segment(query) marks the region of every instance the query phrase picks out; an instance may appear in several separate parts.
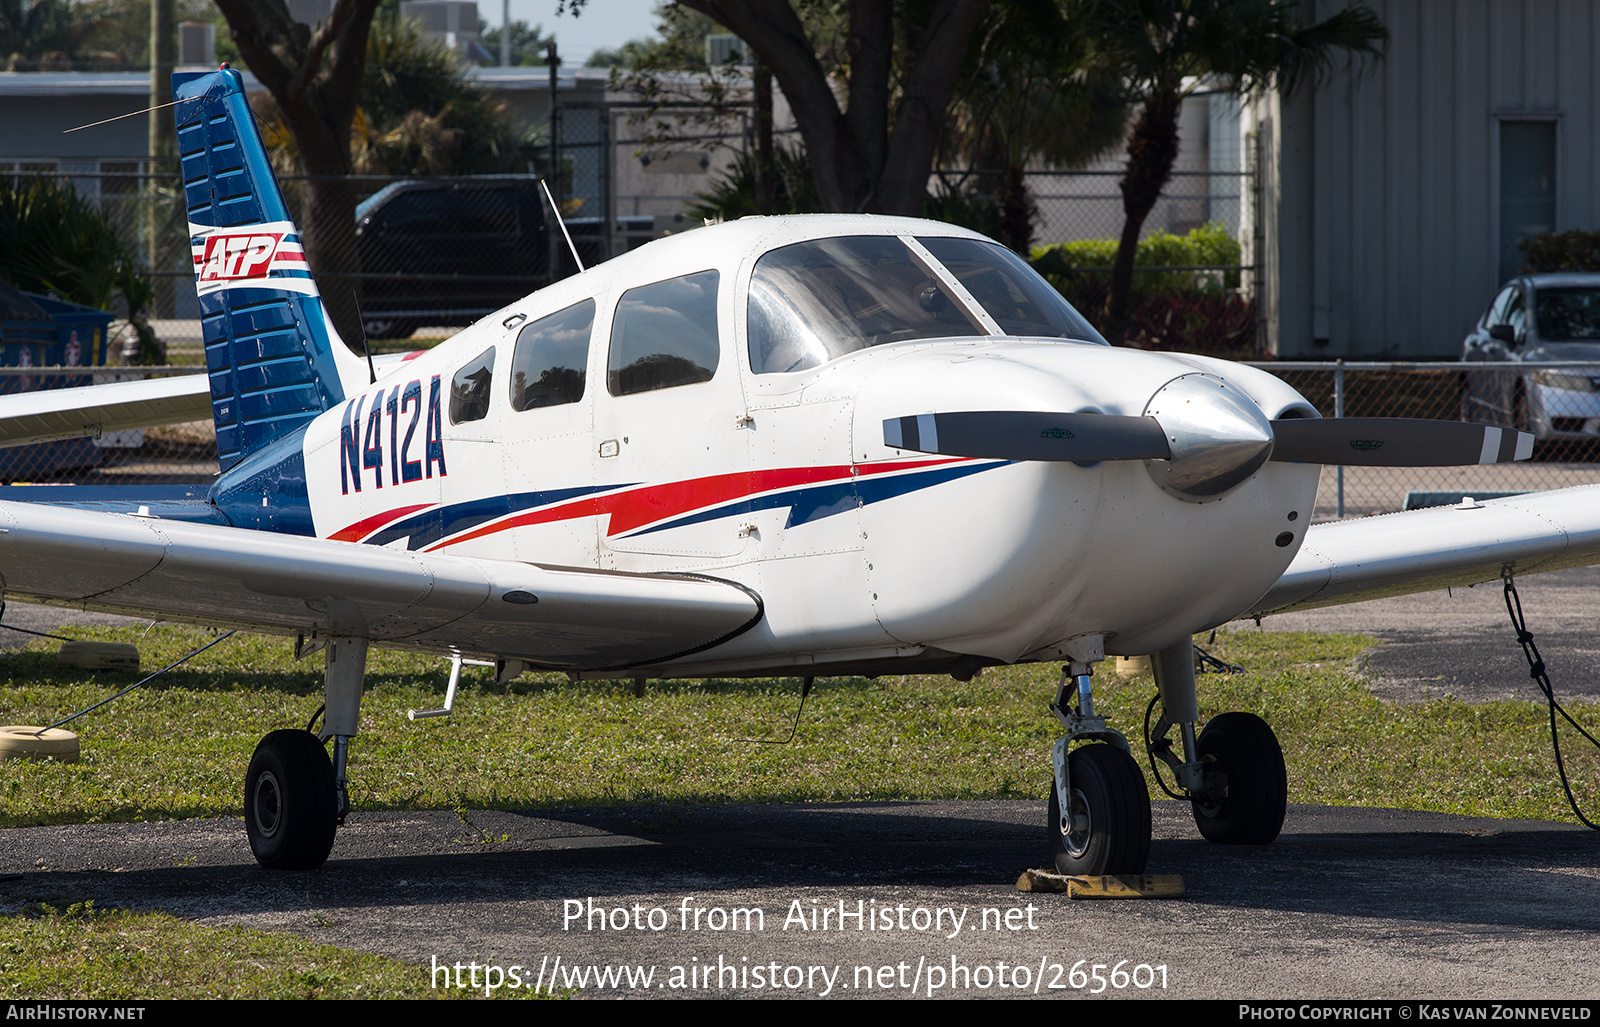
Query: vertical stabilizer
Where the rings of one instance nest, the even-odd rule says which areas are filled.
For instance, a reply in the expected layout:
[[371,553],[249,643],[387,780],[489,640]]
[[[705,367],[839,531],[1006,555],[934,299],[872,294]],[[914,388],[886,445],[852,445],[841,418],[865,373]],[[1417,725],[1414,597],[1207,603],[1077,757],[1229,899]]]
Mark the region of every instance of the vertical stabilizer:
[[177,133],[221,470],[296,430],[343,400],[347,391],[367,382],[365,366],[342,342],[327,316],[247,101],[239,73],[225,69],[215,73],[174,75]]

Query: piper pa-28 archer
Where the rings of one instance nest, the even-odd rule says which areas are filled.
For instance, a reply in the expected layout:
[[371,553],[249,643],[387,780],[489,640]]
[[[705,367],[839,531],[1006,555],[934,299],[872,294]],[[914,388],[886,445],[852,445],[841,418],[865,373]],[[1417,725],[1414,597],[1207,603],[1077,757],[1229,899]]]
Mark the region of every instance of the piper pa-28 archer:
[[[1057,868],[1070,874],[1141,873],[1151,844],[1149,793],[1128,741],[1094,708],[1090,670],[1109,654],[1152,654],[1162,712],[1142,747],[1171,768],[1206,838],[1225,843],[1269,843],[1284,818],[1288,778],[1276,737],[1258,716],[1232,711],[1199,725],[1191,635],[1246,614],[1337,603],[1600,561],[1600,492],[1585,489],[1310,527],[1321,464],[1446,465],[1527,458],[1528,434],[1460,422],[1322,418],[1302,396],[1272,374],[1215,359],[1114,348],[1023,262],[987,238],[947,224],[876,216],[757,217],[667,237],[542,289],[381,376],[339,339],[326,315],[234,71],[175,76],[178,131],[221,472],[212,483],[182,492],[15,490],[0,506],[0,573],[6,598],[284,634],[325,655],[325,710],[320,731],[275,730],[256,747],[244,789],[247,834],[258,862],[277,869],[321,866],[348,809],[346,774],[370,645],[492,660],[501,680],[534,668],[589,678],[947,673],[964,680],[990,665],[1049,660],[1065,665],[1050,708],[1061,723],[1047,828]],[[144,382],[47,393],[52,409],[0,404],[0,438],[10,443],[194,417],[175,383]]]

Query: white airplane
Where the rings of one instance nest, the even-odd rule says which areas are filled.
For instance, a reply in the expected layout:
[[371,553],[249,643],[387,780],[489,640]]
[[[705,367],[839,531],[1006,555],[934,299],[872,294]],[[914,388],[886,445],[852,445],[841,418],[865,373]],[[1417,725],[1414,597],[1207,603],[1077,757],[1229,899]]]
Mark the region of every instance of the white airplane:
[[[990,240],[947,224],[863,215],[747,219],[666,238],[538,291],[381,377],[341,342],[327,319],[234,72],[176,76],[177,120],[221,469],[211,484],[169,491],[12,490],[0,504],[0,573],[6,598],[284,634],[325,655],[325,711],[319,731],[275,730],[258,745],[244,785],[247,832],[258,862],[273,868],[314,868],[325,861],[347,810],[348,743],[357,733],[367,650],[375,644],[492,661],[501,680],[533,668],[589,678],[947,673],[964,681],[986,666],[1038,660],[1064,664],[1050,709],[1060,721],[1048,831],[1057,868],[1075,874],[1142,872],[1150,844],[1149,794],[1129,743],[1093,706],[1090,667],[1110,654],[1154,654],[1162,715],[1143,747],[1170,767],[1210,840],[1269,843],[1283,823],[1288,779],[1273,731],[1252,713],[1225,713],[1199,729],[1191,635],[1245,614],[1350,601],[1600,561],[1600,492],[1583,490],[1310,527],[1320,463],[1453,464],[1526,458],[1532,436],[1477,424],[1327,419],[1277,377],[1223,360],[1112,348],[1024,263]],[[192,384],[134,383],[0,404],[0,437],[6,444],[193,416]]]

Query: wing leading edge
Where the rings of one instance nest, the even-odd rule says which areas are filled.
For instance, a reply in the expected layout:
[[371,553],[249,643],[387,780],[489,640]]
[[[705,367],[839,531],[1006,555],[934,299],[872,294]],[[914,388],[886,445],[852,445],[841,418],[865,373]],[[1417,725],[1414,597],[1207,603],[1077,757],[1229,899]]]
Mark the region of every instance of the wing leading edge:
[[1518,575],[1600,563],[1600,486],[1582,486],[1466,505],[1406,512],[1312,526],[1295,559],[1276,585],[1241,617],[1343,604],[1495,580],[1508,572]]
[[756,625],[763,613],[759,596],[737,584],[710,578],[550,568],[518,562],[473,559],[113,513],[0,502],[0,569],[6,598],[276,633],[362,636],[381,644],[520,659],[545,668],[597,671],[661,662],[715,645]]

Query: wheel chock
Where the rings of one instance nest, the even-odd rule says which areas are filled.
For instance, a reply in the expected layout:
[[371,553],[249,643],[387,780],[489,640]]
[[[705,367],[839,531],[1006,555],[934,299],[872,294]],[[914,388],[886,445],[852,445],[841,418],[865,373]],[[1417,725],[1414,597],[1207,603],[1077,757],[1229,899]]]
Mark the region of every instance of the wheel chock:
[[80,743],[76,733],[63,729],[13,725],[0,727],[0,759],[19,759],[52,760],[62,763],[77,762],[80,755]]
[[64,667],[76,667],[97,671],[104,670],[138,672],[140,664],[139,649],[133,644],[89,641],[70,641],[63,643],[58,655],[58,665]]
[[1076,876],[1066,876],[1046,870],[1032,869],[1023,872],[1016,885],[1018,891],[1033,892],[1066,892],[1069,899],[1178,898],[1186,894],[1182,875],[1163,874]]

